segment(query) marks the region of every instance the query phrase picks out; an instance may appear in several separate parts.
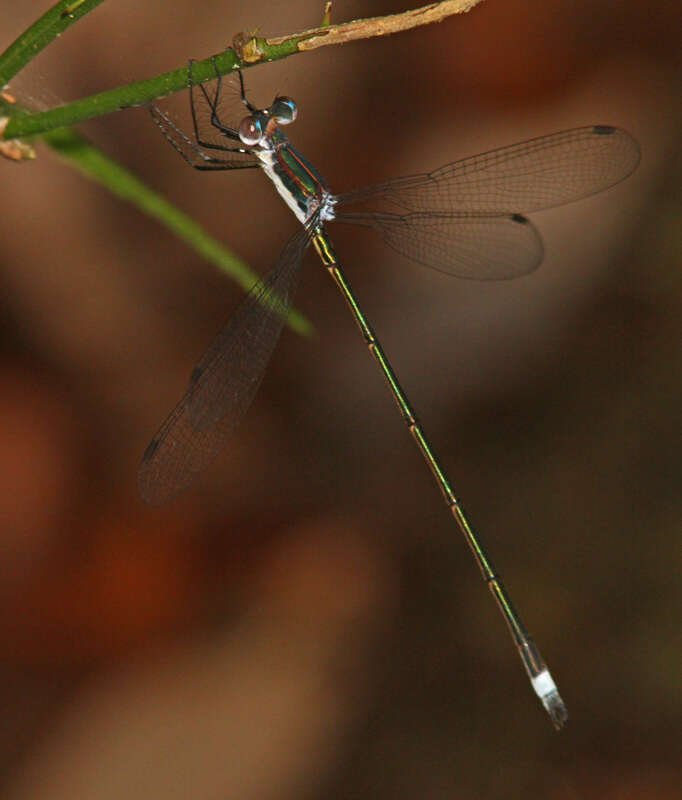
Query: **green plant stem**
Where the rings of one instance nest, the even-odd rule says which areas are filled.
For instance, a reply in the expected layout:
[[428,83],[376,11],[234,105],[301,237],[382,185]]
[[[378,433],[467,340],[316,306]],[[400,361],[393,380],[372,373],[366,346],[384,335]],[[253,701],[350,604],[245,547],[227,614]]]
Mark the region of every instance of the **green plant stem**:
[[[167,227],[179,238],[185,241],[200,254],[229,274],[248,292],[259,278],[243,262],[225,248],[198,224],[170,203],[161,195],[151,189],[133,174],[98,150],[88,140],[71,130],[62,128],[45,134],[43,138],[57,153],[81,173],[105,186],[109,191],[132,204]],[[309,335],[313,327],[299,312],[291,311],[288,318],[288,325],[300,334]]]
[[[16,39],[0,56],[0,88],[4,86],[44,48],[76,21],[99,5],[104,0],[60,0]],[[15,138],[11,135],[5,138]],[[9,15],[9,10],[4,12]]]
[[[275,61],[300,52],[403,31],[417,26],[441,21],[448,16],[469,10],[481,0],[445,0],[398,14],[352,21],[336,25],[326,24],[320,27],[285,36],[265,38],[246,33],[237,34],[233,41],[233,47],[215,57],[193,62],[193,80],[200,83],[215,78],[216,69],[221,76],[237,68],[246,68],[258,63]],[[4,132],[5,139],[24,138],[130,107],[148,104],[157,98],[188,88],[188,67],[183,67],[153,78],[143,80],[72,102],[47,111],[29,114],[13,114]],[[74,14],[93,1],[85,0]]]
[[[146,105],[158,98],[188,88],[188,70],[186,66],[155,77],[103,92],[42,112],[13,116],[6,128],[4,138],[24,138],[43,133],[50,130],[71,125],[92,118],[130,107]],[[193,79],[197,82],[203,82],[216,77],[216,67],[221,75],[231,71],[239,65],[239,60],[233,50],[229,50],[217,56],[193,63]]]
[[[183,67],[159,76],[107,91],[45,111],[33,113],[0,97],[0,113],[10,117],[0,138],[10,140],[42,135],[49,145],[81,172],[161,222],[200,253],[232,276],[246,289],[250,289],[257,278],[246,266],[186,215],[67,126],[124,108],[149,104],[157,98],[186,88],[188,84],[188,67]],[[199,83],[213,79],[217,71],[220,75],[265,61],[274,61],[299,52],[376,36],[382,36],[439,21],[453,14],[466,12],[481,0],[444,0],[423,7],[397,14],[331,25],[329,3],[321,27],[277,38],[263,38],[247,33],[238,34],[233,41],[233,47],[218,55],[193,63],[193,80]],[[104,0],[61,0],[25,31],[0,57],[0,88],[19,72],[37,53],[76,21],[100,4]],[[302,333],[310,333],[311,324],[296,312],[290,312],[289,326]]]

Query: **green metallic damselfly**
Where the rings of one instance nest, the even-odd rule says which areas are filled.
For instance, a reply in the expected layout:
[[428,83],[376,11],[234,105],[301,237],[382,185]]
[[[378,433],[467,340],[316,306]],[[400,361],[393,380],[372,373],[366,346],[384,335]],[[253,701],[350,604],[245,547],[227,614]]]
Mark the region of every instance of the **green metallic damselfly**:
[[[214,93],[193,82],[190,62],[190,102],[195,138],[190,140],[160,109],[152,106],[152,115],[169,141],[194,168],[208,171],[261,167],[303,226],[288,241],[272,271],[252,289],[194,369],[185,394],[145,451],[138,476],[141,495],[149,505],[161,505],[187,486],[223,446],[241,420],[254,397],[286,319],[305,252],[311,243],[346,301],[368,347],[385,378],[402,415],[476,561],[506,621],[534,689],[558,730],[568,718],[566,708],[546,665],[516,611],[499,576],[457,498],[375,334],[361,310],[326,231],[326,223],[333,221],[373,227],[394,250],[430,267],[467,279],[505,279],[527,274],[539,266],[543,253],[541,238],[529,220],[519,212],[539,210],[578,200],[614,185],[632,173],[639,161],[639,146],[626,131],[602,124],[574,129],[534,139],[448,164],[432,172],[395,179],[344,194],[333,195],[318,172],[289,142],[280,127],[296,120],[297,107],[291,98],[278,96],[269,108],[257,109],[247,101],[240,71],[241,101],[250,113],[233,129],[220,118],[221,78],[218,74]],[[339,209],[353,203],[378,203],[378,210],[339,214]],[[200,131],[200,114],[208,114],[211,126],[209,134]]]

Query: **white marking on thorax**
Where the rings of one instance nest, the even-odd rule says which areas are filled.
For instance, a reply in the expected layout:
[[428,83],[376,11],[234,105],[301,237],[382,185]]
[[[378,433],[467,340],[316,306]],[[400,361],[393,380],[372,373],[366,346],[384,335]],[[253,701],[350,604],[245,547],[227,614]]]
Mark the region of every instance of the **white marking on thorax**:
[[257,152],[257,156],[261,162],[264,171],[273,184],[280,195],[300,222],[304,224],[307,220],[310,214],[301,209],[295,198],[290,192],[275,169],[274,165],[275,161],[275,153],[271,150],[263,150]]
[[320,208],[320,217],[323,222],[333,220],[335,215],[333,210],[336,199],[330,194],[325,192],[320,203],[315,197],[309,197],[307,201],[307,210],[303,210],[282,180],[275,168],[275,154],[273,150],[261,150],[256,153],[265,173],[287,205],[303,225]]
[[325,191],[321,205],[321,218],[323,222],[334,220],[335,216],[334,207],[336,203],[336,197]]

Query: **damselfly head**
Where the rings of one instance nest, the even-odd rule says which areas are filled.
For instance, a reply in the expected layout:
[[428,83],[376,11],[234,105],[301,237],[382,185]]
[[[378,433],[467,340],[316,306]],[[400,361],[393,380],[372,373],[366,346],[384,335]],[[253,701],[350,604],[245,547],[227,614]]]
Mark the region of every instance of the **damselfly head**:
[[245,144],[251,146],[257,145],[261,140],[263,136],[263,128],[260,120],[253,116],[246,116],[241,122],[238,129],[239,139]]
[[274,117],[278,124],[285,125],[292,123],[297,118],[298,110],[294,100],[285,96],[277,96],[269,110],[270,114]]

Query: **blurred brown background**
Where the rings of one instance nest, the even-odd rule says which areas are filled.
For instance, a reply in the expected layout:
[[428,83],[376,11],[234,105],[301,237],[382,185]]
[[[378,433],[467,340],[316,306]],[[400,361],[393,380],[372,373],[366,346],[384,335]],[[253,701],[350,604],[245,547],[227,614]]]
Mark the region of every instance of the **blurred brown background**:
[[[31,164],[0,163],[3,200],[0,218],[0,670],[0,775],[7,798],[516,798],[527,792],[551,800],[677,797],[675,756],[680,729],[679,533],[682,516],[678,419],[681,375],[679,3],[598,0],[488,0],[468,14],[402,35],[317,51],[245,73],[254,103],[268,103],[277,91],[295,96],[301,112],[289,135],[339,192],[573,125],[604,123],[626,127],[642,144],[643,162],[634,177],[599,197],[533,216],[547,244],[542,270],[512,283],[480,284],[457,281],[401,259],[372,237],[337,229],[334,239],[357,293],[570,706],[569,726],[557,736],[531,692],[507,632],[339,296],[310,255],[296,302],[317,328],[309,340],[285,330],[256,401],[226,452],[179,501],[160,511],[143,507],[134,484],[139,457],[162,419],[180,396],[194,362],[242,295],[238,288],[155,223],[74,173],[43,147]],[[219,51],[242,29],[276,35],[317,25],[322,2],[109,1],[55,42],[16,84],[18,94],[49,105],[51,92],[66,101],[168,70]],[[143,108],[89,122],[81,131],[192,215],[261,273],[270,266],[296,223],[262,176],[254,172],[208,175],[191,171],[163,140]],[[2,43],[9,43],[49,4],[25,0],[0,16]],[[336,2],[336,21],[407,9],[409,2]],[[166,106],[182,113],[188,98],[177,94]]]

